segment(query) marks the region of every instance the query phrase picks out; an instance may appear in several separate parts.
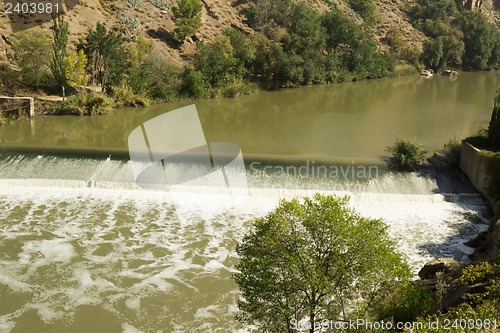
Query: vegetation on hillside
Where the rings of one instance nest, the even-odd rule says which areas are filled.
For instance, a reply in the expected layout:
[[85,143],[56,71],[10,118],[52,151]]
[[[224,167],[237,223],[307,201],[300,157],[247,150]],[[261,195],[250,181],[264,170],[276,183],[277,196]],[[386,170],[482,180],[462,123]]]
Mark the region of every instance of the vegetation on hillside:
[[[401,31],[393,26],[381,40],[387,47],[382,47],[375,39],[375,25],[380,18],[374,0],[346,0],[349,9],[342,8],[330,1],[328,10],[321,13],[304,2],[289,0],[256,0],[249,3],[243,13],[252,33],[236,28],[227,28],[213,40],[197,43],[195,50],[183,67],[174,64],[157,45],[153,45],[138,28],[137,20],[132,17],[120,20],[116,29],[109,29],[102,22],[89,29],[76,45],[76,54],[71,45],[66,45],[70,32],[63,16],[53,19],[52,40],[47,35],[20,33],[14,34],[14,47],[20,78],[12,70],[0,72],[0,82],[12,91],[19,87],[61,94],[63,86],[68,94],[85,93],[84,87],[88,84],[100,86],[105,93],[116,100],[118,105],[145,105],[152,101],[167,101],[176,99],[224,96],[231,97],[261,89],[273,89],[312,84],[334,83],[413,73],[424,65],[438,71],[448,68],[462,68],[468,70],[499,68],[500,64],[500,36],[497,28],[491,25],[482,13],[458,10],[453,0],[418,0],[408,13],[414,25],[428,37],[422,53],[404,41]],[[171,10],[175,28],[169,33],[173,39],[169,47],[182,48],[187,38],[194,36],[202,23],[203,2],[196,0],[183,0],[171,7],[160,1],[150,2],[159,8]],[[136,7],[140,4],[129,2]]]

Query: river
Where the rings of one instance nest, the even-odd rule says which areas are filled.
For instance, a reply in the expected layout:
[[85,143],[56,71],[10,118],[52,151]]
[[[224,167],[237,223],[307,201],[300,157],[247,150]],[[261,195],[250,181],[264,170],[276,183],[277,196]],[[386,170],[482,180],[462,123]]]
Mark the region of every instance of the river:
[[[384,219],[389,225],[389,232],[415,272],[429,259],[444,256],[466,261],[472,249],[462,243],[487,229],[487,209],[482,199],[459,174],[451,178],[416,173],[398,174],[386,171],[384,160],[388,154],[385,150],[397,138],[415,138],[433,152],[452,137],[460,138],[474,133],[488,124],[495,92],[500,82],[500,72],[460,74],[458,80],[437,76],[429,80],[418,77],[387,79],[259,93],[232,99],[186,101],[140,109],[125,108],[100,117],[41,116],[0,126],[0,332],[46,331],[53,332],[243,332],[249,330],[235,322],[237,290],[232,278],[237,258],[235,247],[255,218],[265,216],[283,198],[299,197],[317,192],[350,196],[352,205],[364,216]],[[248,187],[231,195],[216,187],[168,186],[163,190],[149,190],[137,186],[127,157],[128,135],[146,121],[166,112],[195,103],[207,142],[221,141],[235,143],[240,147],[247,169],[245,174]],[[359,170],[370,170],[360,175]]]

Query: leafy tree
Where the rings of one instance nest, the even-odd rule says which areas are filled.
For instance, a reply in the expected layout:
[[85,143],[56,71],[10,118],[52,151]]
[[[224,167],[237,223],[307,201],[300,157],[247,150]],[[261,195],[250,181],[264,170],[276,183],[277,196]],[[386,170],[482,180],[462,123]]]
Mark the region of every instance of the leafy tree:
[[423,48],[422,59],[423,62],[426,67],[431,68],[436,71],[440,70],[444,66],[444,62],[443,43],[441,38],[434,39],[430,39],[424,42]]
[[83,50],[88,59],[88,70],[93,84],[100,84],[103,89],[109,92],[114,86],[118,86],[122,81],[127,68],[127,64],[128,56],[123,44],[123,39],[121,35],[112,31],[108,31],[103,24],[98,22],[95,30],[89,29],[85,40],[80,40],[77,49]]
[[410,171],[416,169],[420,164],[426,153],[422,145],[412,141],[407,140],[403,140],[397,139],[394,145],[386,149],[393,154],[393,156],[390,162],[390,166],[398,170],[405,171]]
[[490,24],[482,13],[470,11],[463,11],[456,21],[460,26],[463,33],[464,51],[462,61],[464,69],[472,70],[471,69],[481,70],[498,67],[500,59],[500,36],[498,30]]
[[446,19],[454,16],[457,11],[456,5],[454,1],[450,0],[419,0],[412,10],[412,15],[415,19],[423,21],[427,19],[435,20],[442,19]]
[[229,38],[232,47],[234,51],[234,57],[236,61],[235,68],[235,75],[242,78],[248,76],[250,68],[252,63],[255,59],[256,48],[254,43],[252,39],[244,33],[242,31],[231,28],[225,29],[223,34]]
[[359,314],[368,315],[372,307],[381,300],[383,294],[409,278],[409,268],[394,249],[394,245],[387,233],[387,226],[380,220],[363,218],[348,205],[348,198],[317,195],[311,198],[305,198],[302,203],[298,200],[281,201],[277,209],[264,218],[257,220],[252,231],[247,234],[237,248],[237,252],[241,259],[237,265],[238,273],[234,276],[242,296],[238,303],[240,311],[237,317],[243,323],[256,324],[266,331],[275,332],[293,331],[293,323],[305,319],[309,321],[311,327],[310,332],[324,319],[347,320],[354,309]]
[[236,72],[237,59],[235,57],[234,50],[231,44],[230,38],[225,35],[219,35],[211,44],[200,44],[196,55],[194,59],[195,68],[202,73],[207,83],[212,87],[222,87],[228,84],[234,80]]
[[197,0],[180,0],[177,2],[177,6],[172,7],[172,11],[174,15],[174,20],[176,27],[174,31],[174,37],[178,42],[182,42],[185,38],[190,36],[194,34],[201,24],[201,12],[203,5],[201,1]]
[[50,71],[50,57],[51,47],[49,39],[46,35],[36,32],[34,33],[23,33],[15,35],[16,39],[13,45],[14,52],[16,61],[20,68],[23,83],[28,86],[33,88],[38,89],[48,84],[48,78]]
[[57,85],[61,88],[62,94],[64,97],[65,93],[65,87],[67,86],[66,77],[65,64],[66,52],[68,37],[68,23],[64,19],[64,15],[53,16],[52,36],[53,34],[53,56],[51,64],[51,70]]
[[65,80],[69,86],[75,89],[86,86],[88,80],[88,76],[86,72],[87,64],[87,58],[82,49],[77,52],[71,52],[66,56],[64,60]]

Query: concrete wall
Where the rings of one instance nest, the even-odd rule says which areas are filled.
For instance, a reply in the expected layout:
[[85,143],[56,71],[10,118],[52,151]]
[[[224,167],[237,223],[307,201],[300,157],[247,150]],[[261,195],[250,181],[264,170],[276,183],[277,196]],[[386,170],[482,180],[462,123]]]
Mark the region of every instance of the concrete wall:
[[489,186],[488,177],[488,160],[479,154],[479,149],[464,141],[462,142],[460,161],[460,168],[467,176],[473,185],[486,199],[492,211],[495,211],[495,205],[493,201],[489,196],[487,190]]
[[0,112],[7,110],[8,113],[12,107],[19,107],[20,110],[24,110],[29,117],[34,117],[35,113],[34,100],[32,97],[0,97]]

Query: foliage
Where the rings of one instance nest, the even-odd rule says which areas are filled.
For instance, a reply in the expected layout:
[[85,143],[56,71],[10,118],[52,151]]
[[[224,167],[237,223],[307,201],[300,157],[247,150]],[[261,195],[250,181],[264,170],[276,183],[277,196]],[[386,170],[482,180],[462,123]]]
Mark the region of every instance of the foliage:
[[[23,82],[26,86],[36,89],[48,86],[50,77],[50,53],[51,47],[50,42],[47,36],[43,34],[35,32],[31,32],[29,33],[20,33],[15,35],[16,39],[13,45],[16,61],[21,70],[21,74]],[[2,75],[7,72],[2,71]]]
[[117,87],[113,90],[113,94],[112,96],[115,102],[115,107],[121,106],[138,107],[142,107],[149,106],[150,102],[148,98],[141,94],[137,94],[127,85],[121,85],[123,86]]
[[416,169],[420,164],[422,160],[427,152],[426,152],[421,144],[408,140],[403,140],[397,139],[394,145],[386,148],[387,150],[393,154],[389,166],[394,169],[402,171],[411,171]]
[[89,29],[85,40],[80,40],[77,49],[83,50],[88,60],[88,70],[93,84],[100,84],[104,90],[110,92],[114,86],[119,86],[123,80],[127,65],[127,60],[128,56],[123,44],[124,42],[121,35],[112,31],[108,31],[102,23],[97,23],[95,30]]
[[68,39],[68,23],[64,19],[64,15],[53,16],[52,36],[53,34],[53,50],[51,66],[50,67],[56,83],[62,90],[63,97],[66,85],[67,87],[65,65],[66,51]]
[[305,198],[302,203],[296,199],[289,201],[281,201],[277,209],[265,217],[256,221],[253,230],[247,234],[237,248],[237,252],[241,259],[237,265],[238,273],[234,276],[242,295],[238,303],[240,311],[237,317],[241,322],[258,325],[266,331],[275,332],[290,331],[290,323],[307,318],[311,326],[319,324],[321,320],[331,318],[347,320],[354,309],[357,314],[369,315],[374,305],[381,301],[383,295],[408,279],[410,275],[408,267],[394,249],[394,245],[387,233],[387,227],[383,221],[364,218],[348,206],[348,197],[323,196],[318,194],[311,198]]
[[379,319],[392,320],[395,322],[410,322],[416,319],[417,317],[425,315],[435,306],[435,301],[431,292],[426,287],[420,286],[416,281],[409,281],[400,284],[393,290],[386,294],[376,309]]
[[459,164],[461,153],[461,149],[462,143],[460,139],[453,138],[448,141],[448,142],[444,144],[443,149],[444,147],[444,153],[447,164],[453,166],[458,166]]
[[72,51],[65,57],[64,61],[65,79],[68,85],[74,89],[77,89],[86,86],[88,81],[88,76],[86,72],[87,64],[87,58],[83,50],[79,50],[78,52]]
[[488,133],[488,142],[490,148],[495,150],[500,151],[500,90],[499,90],[495,99],[494,105],[491,117],[489,124]]
[[166,8],[170,8],[170,5],[164,1],[162,0],[150,0],[150,3],[156,7],[161,9]]
[[348,2],[351,8],[359,14],[363,18],[365,23],[371,26],[378,22],[378,16],[376,10],[376,6],[373,0],[349,0]]
[[195,68],[202,73],[207,83],[212,87],[221,87],[232,82],[236,73],[237,60],[234,56],[234,50],[231,44],[231,39],[225,35],[219,35],[211,44],[199,44],[197,53],[194,59]]
[[182,42],[185,38],[190,36],[194,34],[201,24],[201,12],[203,5],[200,0],[179,0],[176,6],[172,7],[172,11],[174,15],[174,20],[176,27],[174,31],[174,37],[178,42]]
[[[446,313],[441,313],[420,319],[420,322],[424,323],[423,329],[419,329],[419,332],[436,332],[440,333],[449,332],[457,333],[462,332],[482,332],[494,330],[498,323],[498,318],[500,318],[500,264],[489,262],[480,262],[480,263],[469,265],[463,269],[460,281],[463,286],[469,286],[484,282],[486,291],[481,293],[467,294],[463,297],[465,302],[457,306],[448,309]],[[434,327],[428,327],[430,322],[435,323]]]
[[112,99],[104,94],[100,93],[89,93],[83,92],[78,94],[71,96],[61,103],[56,111],[57,114],[74,115],[94,115],[103,114],[107,113],[112,110],[114,103]]
[[204,97],[206,92],[205,85],[205,80],[202,73],[198,71],[187,69],[184,74],[184,88],[188,95],[192,97],[197,98]]
[[500,65],[500,35],[497,29],[489,23],[483,13],[471,11],[463,11],[455,22],[461,27],[463,33],[464,53],[462,58],[463,68],[469,70],[482,70],[496,68]]
[[122,17],[117,21],[120,25],[120,30],[123,35],[129,40],[133,41],[137,40],[138,36],[138,33],[139,23],[136,18],[130,17]]
[[457,10],[455,2],[451,0],[418,0],[417,4],[413,8],[411,13],[414,19],[423,21],[427,19],[435,20],[442,19],[446,19],[450,17],[453,17]]
[[129,55],[131,64],[128,79],[128,85],[132,90],[135,95],[142,96],[155,100],[162,101],[168,101],[178,98],[178,93],[181,88],[181,82],[180,71],[177,67],[170,63],[163,53],[156,47],[152,45],[141,36],[136,43],[129,45]]

